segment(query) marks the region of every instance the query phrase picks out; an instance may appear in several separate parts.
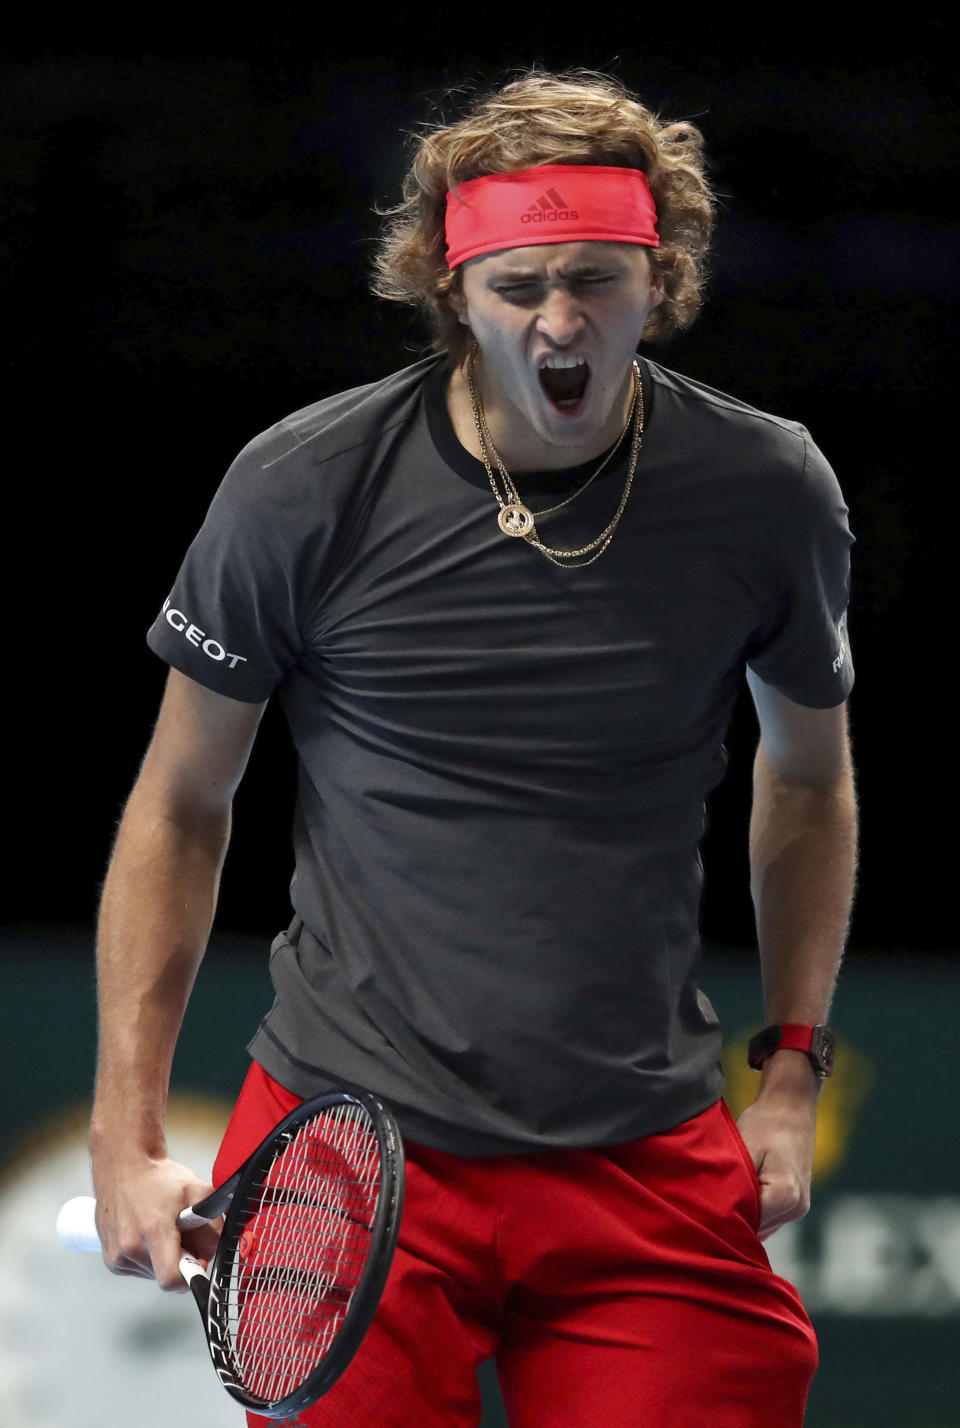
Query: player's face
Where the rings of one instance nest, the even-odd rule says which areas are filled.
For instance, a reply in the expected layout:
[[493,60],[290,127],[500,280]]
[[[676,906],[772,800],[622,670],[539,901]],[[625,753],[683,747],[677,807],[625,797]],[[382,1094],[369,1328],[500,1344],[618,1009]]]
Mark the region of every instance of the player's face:
[[530,448],[531,437],[551,448],[588,447],[620,428],[629,398],[631,363],[648,316],[663,296],[652,284],[648,256],[641,245],[595,241],[582,241],[516,248],[478,257],[463,265],[463,320],[470,326],[482,352],[481,387],[489,417],[496,411],[501,438],[507,446]]

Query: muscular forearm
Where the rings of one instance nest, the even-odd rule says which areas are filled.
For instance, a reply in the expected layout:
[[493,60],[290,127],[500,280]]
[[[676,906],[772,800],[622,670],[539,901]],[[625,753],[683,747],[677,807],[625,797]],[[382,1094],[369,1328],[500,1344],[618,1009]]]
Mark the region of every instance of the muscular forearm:
[[751,880],[763,976],[767,1022],[823,1023],[827,1018],[849,921],[856,871],[856,809],[852,771],[846,762],[826,787],[806,787],[778,777],[762,745],[756,757],[750,838]]
[[91,1131],[93,1152],[105,1153],[122,1138],[124,1145],[154,1156],[164,1154],[163,1119],[172,1057],[184,1010],[209,934],[229,831],[229,812],[190,821],[177,818],[149,788],[135,788],[124,816],[104,889],[97,950],[100,1021],[100,1034],[96,1096]]
[[[242,703],[214,693],[171,669],[155,731],[121,824],[104,891],[98,942],[100,1033],[97,1085],[90,1140],[98,1226],[106,1263],[115,1273],[153,1275],[164,1289],[185,1289],[177,1264],[182,1250],[177,1214],[209,1191],[209,1182],[165,1153],[164,1118],[171,1065],[184,1011],[209,936],[230,829],[230,810],[264,707]],[[181,1242],[195,1255],[207,1259],[217,1245],[214,1227],[186,1232]]]
[[[819,1025],[827,1019],[850,916],[856,868],[856,815],[853,777],[846,745],[825,778],[794,781],[778,774],[762,743],[755,763],[750,845],[752,886],[761,956],[767,1024],[794,1022]],[[822,1084],[804,1055],[785,1049],[769,1057],[764,1064],[755,1101],[742,1112],[738,1125],[757,1166],[761,1187],[761,1238],[766,1238],[780,1226],[804,1215],[809,1207],[816,1106]]]

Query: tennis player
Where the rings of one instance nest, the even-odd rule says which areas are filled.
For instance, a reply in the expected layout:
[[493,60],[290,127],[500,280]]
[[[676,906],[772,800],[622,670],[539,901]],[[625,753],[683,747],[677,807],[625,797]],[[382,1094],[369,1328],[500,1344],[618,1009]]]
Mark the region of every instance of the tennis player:
[[[108,1264],[178,1288],[176,1214],[209,1184],[165,1156],[163,1108],[175,1037],[212,922],[232,805],[265,703],[278,692],[300,757],[291,922],[270,951],[275,1000],[250,1040],[252,1063],[214,1173],[222,1179],[297,1100],[343,1083],[376,1091],[396,1112],[405,1138],[409,1178],[399,1246],[376,1322],[344,1378],[304,1416],[308,1424],[467,1428],[480,1420],[476,1365],[494,1355],[512,1428],[789,1427],[800,1424],[817,1353],[813,1330],[794,1289],[772,1272],[761,1241],[808,1209],[817,1094],[832,1066],[827,1016],[852,901],[856,809],[844,705],[854,677],[845,625],[850,537],[838,481],[805,428],[691,380],[636,351],[691,323],[699,305],[712,210],[698,133],[689,123],[663,124],[616,81],[598,74],[530,72],[481,100],[458,122],[425,131],[379,250],[376,291],[419,306],[433,325],[433,354],[368,385],[322,399],[254,438],[229,469],[148,639],[171,668],[158,723],[121,825],[104,893],[100,939],[101,1051],[91,1146]],[[758,1095],[736,1125],[722,1101],[719,1025],[697,981],[704,798],[724,773],[723,736],[745,678],[760,720],[749,850],[767,1022],[752,1045]]]

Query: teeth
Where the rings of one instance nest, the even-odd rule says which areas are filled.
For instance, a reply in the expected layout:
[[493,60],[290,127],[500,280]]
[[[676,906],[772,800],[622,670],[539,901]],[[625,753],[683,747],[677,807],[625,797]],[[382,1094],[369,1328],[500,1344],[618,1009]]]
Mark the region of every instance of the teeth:
[[543,367],[558,369],[570,369],[585,364],[587,359],[582,356],[553,356],[545,358],[541,365]]

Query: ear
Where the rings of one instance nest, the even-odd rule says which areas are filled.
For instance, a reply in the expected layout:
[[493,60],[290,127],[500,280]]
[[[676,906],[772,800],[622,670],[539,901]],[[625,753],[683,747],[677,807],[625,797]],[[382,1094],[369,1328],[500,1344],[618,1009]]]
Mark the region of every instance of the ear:
[[469,326],[469,319],[467,313],[467,305],[461,290],[452,290],[449,294],[449,300],[459,322],[465,326]]
[[664,275],[656,268],[645,249],[649,282],[650,301],[651,309],[660,305],[665,300]]
[[469,321],[467,305],[463,290],[463,284],[462,269],[458,269],[447,292],[447,297],[461,325],[469,326]]

